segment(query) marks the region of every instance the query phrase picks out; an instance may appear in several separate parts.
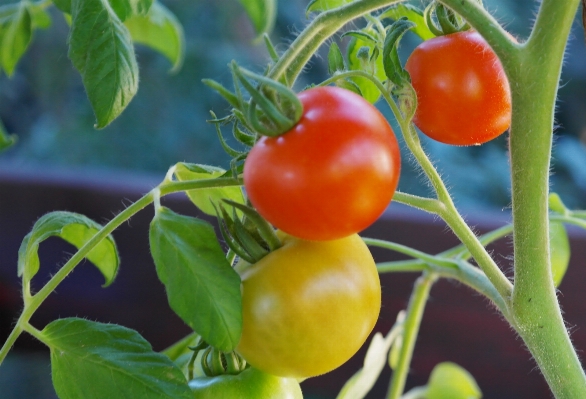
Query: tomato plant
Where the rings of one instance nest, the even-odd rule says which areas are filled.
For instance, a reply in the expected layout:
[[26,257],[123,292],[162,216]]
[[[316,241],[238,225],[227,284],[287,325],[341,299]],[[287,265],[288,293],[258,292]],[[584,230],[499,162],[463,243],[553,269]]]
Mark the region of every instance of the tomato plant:
[[243,331],[237,350],[252,366],[275,375],[302,378],[319,375],[335,369],[356,353],[370,333],[379,315],[381,299],[381,292],[378,274],[371,254],[359,236],[353,235],[337,240],[322,242],[302,240],[289,235],[281,234],[283,246],[242,271]]
[[303,398],[300,386],[296,379],[291,378],[277,377],[263,372],[254,368],[249,367],[237,375],[221,375],[213,377],[199,377],[188,382],[193,394],[194,399],[301,399]]
[[328,240],[340,238],[356,233],[366,228],[378,218],[389,204],[397,186],[400,170],[400,155],[397,141],[391,128],[382,114],[363,98],[347,90],[335,87],[320,87],[310,89],[299,94],[304,110],[301,120],[289,131],[277,137],[262,137],[251,150],[244,165],[244,186],[251,202],[262,216],[279,229],[297,237],[313,240]]
[[511,125],[511,100],[509,84],[500,61],[485,40],[476,31],[464,31],[434,38],[424,42],[415,49],[406,62],[405,69],[409,72],[413,86],[417,94],[417,108],[413,121],[424,134],[443,143],[455,145],[478,145],[493,139],[501,134]]

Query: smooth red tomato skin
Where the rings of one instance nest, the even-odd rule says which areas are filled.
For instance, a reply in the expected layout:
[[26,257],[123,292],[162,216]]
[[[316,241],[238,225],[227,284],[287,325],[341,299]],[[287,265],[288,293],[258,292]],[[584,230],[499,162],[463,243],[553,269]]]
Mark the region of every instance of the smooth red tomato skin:
[[321,87],[310,89],[299,94],[304,110],[301,120],[288,132],[276,138],[262,137],[249,153],[244,166],[244,185],[249,199],[261,215],[279,229],[294,236],[310,240],[330,240],[344,237],[361,231],[374,222],[383,212],[390,202],[397,186],[400,170],[400,152],[394,133],[385,118],[376,108],[361,97],[349,91],[335,87]]
[[482,144],[497,137],[509,128],[511,120],[511,98],[509,84],[499,59],[482,37],[476,31],[466,31],[438,37],[425,41],[414,50],[404,66],[411,76],[412,84],[417,94],[418,104],[413,122],[427,136],[442,143],[465,146]]
[[378,318],[381,304],[381,286],[375,263],[367,247],[359,236],[355,234],[341,239],[329,241],[306,241],[279,232],[283,246],[247,268],[237,268],[242,277],[243,329],[241,339],[236,350],[252,366],[271,374],[294,378],[307,378],[323,374],[340,366],[358,351],[370,334]]

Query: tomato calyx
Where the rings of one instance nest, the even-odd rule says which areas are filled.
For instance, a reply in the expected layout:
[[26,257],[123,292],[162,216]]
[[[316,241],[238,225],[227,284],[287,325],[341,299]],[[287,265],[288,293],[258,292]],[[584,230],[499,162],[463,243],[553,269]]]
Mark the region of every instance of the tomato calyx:
[[[216,212],[219,224],[221,235],[232,252],[248,263],[253,264],[257,262],[271,252],[281,247],[281,242],[272,226],[250,206],[224,199],[223,204],[216,205]],[[227,210],[224,204],[232,208],[232,213]],[[242,213],[243,217],[239,216],[237,210]]]
[[432,33],[437,36],[441,36],[464,31],[471,29],[470,25],[459,15],[443,4],[433,1],[424,9],[424,18],[427,26]]
[[[254,135],[261,135],[273,137],[283,134],[295,126],[302,116],[303,108],[295,92],[283,84],[268,77],[253,72],[239,66],[234,61],[230,64],[234,85],[234,93],[227,89],[218,82],[206,79],[202,82],[215,90],[226,99],[233,108],[230,119],[240,124]],[[250,97],[245,100],[242,88]],[[250,145],[248,138],[244,144]]]

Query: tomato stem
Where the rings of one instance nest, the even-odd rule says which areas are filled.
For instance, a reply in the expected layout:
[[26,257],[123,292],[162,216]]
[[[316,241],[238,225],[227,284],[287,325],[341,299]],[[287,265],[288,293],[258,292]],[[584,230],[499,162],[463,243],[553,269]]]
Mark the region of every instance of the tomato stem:
[[403,339],[398,362],[391,379],[387,399],[399,399],[404,390],[406,380],[413,354],[415,343],[419,330],[425,307],[431,288],[438,276],[434,273],[425,272],[416,280],[407,310],[404,325]]

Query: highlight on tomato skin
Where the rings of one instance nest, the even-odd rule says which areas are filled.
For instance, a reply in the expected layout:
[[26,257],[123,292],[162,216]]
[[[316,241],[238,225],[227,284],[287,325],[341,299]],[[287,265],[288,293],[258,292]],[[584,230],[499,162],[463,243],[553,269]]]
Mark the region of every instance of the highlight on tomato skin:
[[289,131],[277,137],[262,137],[250,151],[244,165],[244,185],[251,203],[263,217],[277,228],[297,237],[310,240],[330,240],[345,237],[363,230],[372,224],[384,211],[391,201],[398,183],[400,171],[400,156],[399,147],[393,131],[384,116],[371,104],[359,95],[344,89],[329,86],[309,89],[298,94],[304,109],[301,120]]
[[242,336],[236,350],[250,365],[263,371],[278,376],[294,378],[308,378],[326,373],[340,366],[356,353],[365,342],[378,320],[381,304],[381,289],[379,277],[373,257],[363,240],[356,234],[341,239],[328,241],[307,241],[279,232],[283,246],[267,255],[256,263],[247,267],[236,266],[242,280],[243,324]]
[[417,94],[418,105],[413,122],[425,135],[437,141],[448,144],[461,146],[478,145],[496,138],[510,127],[511,119],[511,97],[509,83],[500,61],[494,52],[478,32],[472,31],[464,31],[430,39],[422,43],[415,49],[406,62],[405,68],[410,74],[413,87]]

